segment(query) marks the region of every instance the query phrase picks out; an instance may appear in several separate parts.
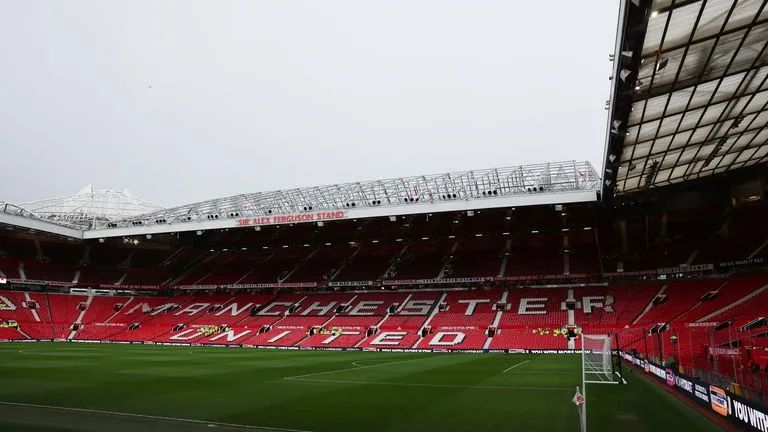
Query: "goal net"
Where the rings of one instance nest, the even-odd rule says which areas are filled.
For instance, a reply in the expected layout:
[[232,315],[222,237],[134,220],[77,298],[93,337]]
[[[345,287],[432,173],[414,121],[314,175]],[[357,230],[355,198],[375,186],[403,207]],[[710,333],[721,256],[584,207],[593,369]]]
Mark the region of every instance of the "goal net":
[[588,384],[617,384],[621,383],[621,379],[620,371],[614,374],[613,350],[613,335],[592,335],[582,334],[580,339],[582,343],[581,351],[582,357],[582,384],[581,393],[577,390],[577,394],[574,398],[574,402],[579,406],[580,422],[581,432],[587,432],[587,410],[586,397]]
[[586,335],[582,334],[582,361],[584,380],[584,384],[589,383],[618,383],[614,374],[613,353],[612,351],[613,339],[611,335]]

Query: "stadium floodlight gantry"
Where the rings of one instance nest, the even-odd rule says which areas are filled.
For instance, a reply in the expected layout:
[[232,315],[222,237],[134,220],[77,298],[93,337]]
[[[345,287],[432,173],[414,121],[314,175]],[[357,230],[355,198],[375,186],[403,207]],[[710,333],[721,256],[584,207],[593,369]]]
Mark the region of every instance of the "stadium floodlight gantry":
[[[62,206],[61,201],[36,202],[26,215],[55,223],[85,221],[89,224],[83,228],[80,238],[99,238],[201,230],[362,218],[451,211],[469,211],[490,208],[597,201],[601,180],[589,162],[566,161],[549,163],[387,179],[244,194],[167,209],[148,212],[133,211],[119,218],[104,212],[114,207]],[[0,222],[5,223],[8,215],[0,213]],[[23,221],[15,220],[13,224],[24,226]],[[125,207],[121,211],[132,209]]]
[[622,1],[615,51],[611,98],[606,107],[609,113],[604,164],[604,197],[683,182],[740,168],[768,162],[768,122],[768,68],[765,64],[768,24],[768,12],[765,1],[700,0],[696,1],[655,0],[638,2]]

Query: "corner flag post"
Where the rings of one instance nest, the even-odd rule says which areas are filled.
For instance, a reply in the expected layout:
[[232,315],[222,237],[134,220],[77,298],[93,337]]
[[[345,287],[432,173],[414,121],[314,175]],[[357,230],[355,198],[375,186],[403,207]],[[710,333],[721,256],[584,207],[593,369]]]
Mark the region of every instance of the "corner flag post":
[[620,384],[625,383],[623,377],[623,373],[621,361],[621,349],[619,339],[619,335],[617,332],[614,336],[616,344],[616,361],[618,372],[618,374],[620,378],[618,382]]
[[[586,400],[586,379],[585,356],[585,339],[583,333],[581,338],[582,346],[582,382],[583,392],[582,397],[583,401],[581,404],[577,404],[579,411],[581,432],[586,432],[586,408],[585,404]],[[579,394],[579,388],[577,387],[577,397]]]

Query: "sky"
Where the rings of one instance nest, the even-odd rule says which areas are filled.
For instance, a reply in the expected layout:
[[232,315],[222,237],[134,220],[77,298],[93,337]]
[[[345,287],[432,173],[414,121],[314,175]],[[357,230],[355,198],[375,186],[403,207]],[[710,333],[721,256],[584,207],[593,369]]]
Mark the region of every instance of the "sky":
[[611,67],[607,55],[613,51],[618,5],[617,0],[525,2],[508,0],[392,0],[106,1],[2,0],[0,10],[0,200],[18,203],[71,194],[91,183],[95,189],[129,190],[134,195],[166,207],[249,192],[564,160],[588,160],[599,169],[603,153]]

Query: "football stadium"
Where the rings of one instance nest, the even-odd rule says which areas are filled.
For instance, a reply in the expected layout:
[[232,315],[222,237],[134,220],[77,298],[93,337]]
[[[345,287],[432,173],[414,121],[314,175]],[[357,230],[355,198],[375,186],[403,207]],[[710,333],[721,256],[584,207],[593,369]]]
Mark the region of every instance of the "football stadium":
[[566,160],[245,193],[167,208],[125,192],[87,187],[73,195],[28,202],[0,203],[0,431],[273,431],[296,432],[366,431],[768,431],[768,53],[768,2],[759,0],[621,0],[618,10],[604,141],[589,144],[602,150],[602,165]]

